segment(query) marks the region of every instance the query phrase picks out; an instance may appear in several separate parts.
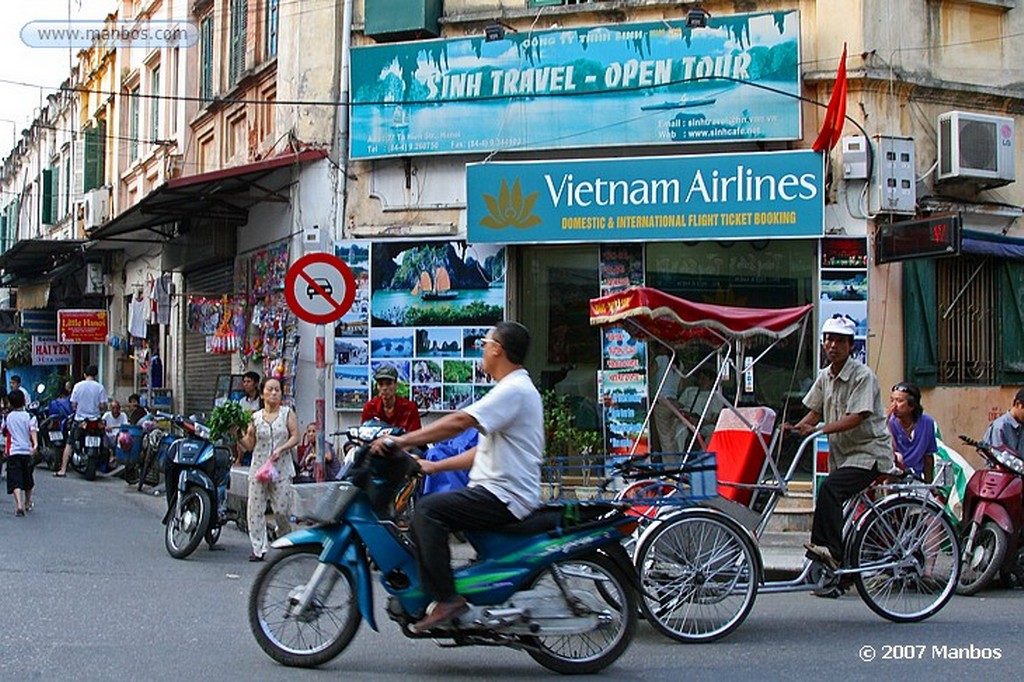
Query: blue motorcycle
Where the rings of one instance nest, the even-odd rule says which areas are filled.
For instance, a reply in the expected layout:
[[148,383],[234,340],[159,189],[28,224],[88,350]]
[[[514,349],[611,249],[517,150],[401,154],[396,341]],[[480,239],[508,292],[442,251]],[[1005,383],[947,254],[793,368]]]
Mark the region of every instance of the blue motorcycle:
[[205,538],[211,549],[218,542],[222,526],[230,520],[227,508],[227,492],[230,482],[230,469],[232,454],[229,448],[212,442],[209,428],[194,418],[187,419],[177,415],[158,413],[158,419],[166,419],[185,433],[171,444],[166,455],[165,476],[168,508],[163,520],[165,527],[165,547],[172,558],[183,559],[190,555]]
[[423,616],[430,600],[421,587],[413,551],[413,538],[390,517],[395,488],[420,471],[417,463],[404,452],[387,457],[371,456],[366,446],[359,448],[339,482],[332,483],[312,515],[319,525],[294,532],[272,543],[280,552],[259,571],[249,597],[249,625],[260,647],[273,659],[288,666],[313,667],[334,659],[349,645],[363,619],[376,631],[373,600],[373,570],[388,594],[386,612],[408,638],[434,639],[442,646],[502,646],[523,650],[543,666],[559,673],[593,673],[613,663],[629,645],[637,623],[636,576],[620,542],[636,528],[636,518],[624,514],[629,505],[598,503],[548,504],[520,522],[494,531],[464,533],[478,555],[474,561],[455,570],[456,588],[471,604],[466,613],[426,633],[415,633],[410,626]]

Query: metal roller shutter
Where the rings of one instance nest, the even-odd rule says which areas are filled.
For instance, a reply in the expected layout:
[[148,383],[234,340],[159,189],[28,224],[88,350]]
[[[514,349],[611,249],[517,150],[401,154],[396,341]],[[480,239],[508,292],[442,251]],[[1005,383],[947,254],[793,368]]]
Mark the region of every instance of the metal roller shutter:
[[[183,411],[184,415],[201,414],[209,414],[213,407],[217,378],[221,375],[231,373],[231,355],[206,353],[206,336],[186,330],[184,336],[184,375],[185,379]],[[185,278],[185,285],[187,293],[200,295],[229,294],[233,291],[233,265],[230,261],[215,266],[186,273]]]

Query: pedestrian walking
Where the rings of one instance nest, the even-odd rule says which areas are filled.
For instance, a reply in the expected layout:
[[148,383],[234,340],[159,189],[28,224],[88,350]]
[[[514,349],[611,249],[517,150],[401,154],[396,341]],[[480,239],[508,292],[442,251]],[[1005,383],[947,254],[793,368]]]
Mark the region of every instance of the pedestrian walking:
[[32,509],[32,492],[34,485],[31,462],[37,448],[37,426],[35,418],[25,410],[25,399],[22,391],[13,391],[7,395],[11,410],[4,420],[4,429],[7,439],[7,492],[13,496],[16,508],[16,517],[22,517]]
[[[262,394],[264,407],[253,414],[253,422],[240,442],[245,449],[252,450],[252,460],[250,465],[247,507],[247,522],[252,551],[249,561],[262,561],[268,549],[267,530],[265,512],[268,500],[276,517],[278,533],[290,532],[290,513],[292,490],[292,479],[295,475],[294,458],[294,449],[300,438],[297,418],[290,408],[281,404],[282,392],[280,380],[269,378],[264,381]],[[275,471],[274,480],[267,482],[257,481],[257,472],[268,460]]]

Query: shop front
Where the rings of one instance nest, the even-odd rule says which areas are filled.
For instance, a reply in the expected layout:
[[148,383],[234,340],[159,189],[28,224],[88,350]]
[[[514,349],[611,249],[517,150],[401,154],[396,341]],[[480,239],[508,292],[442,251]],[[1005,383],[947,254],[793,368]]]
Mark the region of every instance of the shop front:
[[[535,339],[526,365],[542,389],[574,397],[579,428],[604,428],[608,452],[646,451],[650,430],[641,429],[647,412],[656,346],[630,338],[628,330],[591,328],[588,313],[589,300],[628,286],[649,286],[695,302],[770,308],[793,307],[816,301],[820,292],[823,240],[823,157],[811,151],[574,161],[545,161],[472,165],[467,172],[469,243],[509,243],[511,316],[530,327]],[[726,376],[722,391],[731,396],[739,385],[741,402],[772,406],[780,415],[786,403],[802,393],[791,377],[813,377],[815,365],[814,345],[793,340],[759,363],[755,376]],[[708,349],[695,345],[679,361],[691,367]],[[680,387],[678,395],[698,379],[692,375]]]

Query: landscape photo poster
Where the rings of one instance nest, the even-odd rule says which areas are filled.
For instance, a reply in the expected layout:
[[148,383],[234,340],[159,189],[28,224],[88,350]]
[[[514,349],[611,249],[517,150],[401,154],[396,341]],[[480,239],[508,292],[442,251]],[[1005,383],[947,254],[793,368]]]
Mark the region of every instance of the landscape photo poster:
[[357,256],[365,256],[365,288],[357,274],[357,313],[344,317],[336,327],[335,409],[358,409],[375,394],[374,373],[385,364],[394,368],[399,374],[399,395],[411,398],[423,412],[460,410],[484,395],[495,382],[483,369],[479,343],[492,325],[505,318],[505,248],[497,245],[471,246],[459,241],[369,242]]

